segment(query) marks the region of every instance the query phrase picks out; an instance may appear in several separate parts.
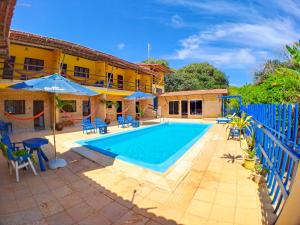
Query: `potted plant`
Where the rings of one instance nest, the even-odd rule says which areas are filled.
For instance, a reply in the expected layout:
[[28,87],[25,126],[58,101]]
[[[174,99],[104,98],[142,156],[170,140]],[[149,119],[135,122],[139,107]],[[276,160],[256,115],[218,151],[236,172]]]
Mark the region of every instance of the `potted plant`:
[[264,177],[268,172],[269,171],[265,168],[264,168],[262,164],[258,163],[255,166],[253,177],[254,182],[260,184],[262,181],[262,177]]
[[245,113],[242,113],[241,117],[237,116],[233,117],[231,122],[229,122],[230,129],[228,138],[231,137],[236,138],[234,137],[238,137],[240,141],[241,139],[242,132],[246,127],[247,129],[250,125],[251,116],[246,116]]
[[144,113],[144,112],[141,105],[137,105],[138,114],[137,112],[136,116],[136,120],[139,120],[143,117]]
[[[60,110],[62,110],[64,106],[69,105],[70,105],[69,103],[65,102],[60,99],[59,98],[56,94],[55,97],[55,101],[56,107]],[[63,122],[58,122],[55,124],[55,128],[58,132],[59,131],[63,130],[64,125]]]
[[252,135],[248,137],[247,136],[246,142],[247,140],[247,149],[243,150],[245,151],[244,162],[244,166],[245,168],[250,170],[254,170],[255,166],[256,153],[255,142],[255,133],[256,132],[252,131]]
[[[116,101],[111,101],[103,99],[99,101],[107,106],[105,107],[107,108],[111,108],[113,107],[117,110],[119,107],[119,103]],[[106,124],[110,124],[111,120],[106,114],[106,117],[104,121]]]

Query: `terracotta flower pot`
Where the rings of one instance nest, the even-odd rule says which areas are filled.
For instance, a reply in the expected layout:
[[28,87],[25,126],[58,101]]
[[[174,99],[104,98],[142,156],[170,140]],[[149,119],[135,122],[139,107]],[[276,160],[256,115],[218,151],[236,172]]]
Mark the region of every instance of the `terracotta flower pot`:
[[59,131],[63,130],[63,124],[61,123],[57,123],[55,124],[55,128],[58,132]]
[[255,159],[253,158],[244,158],[244,167],[249,170],[254,170],[255,166]]
[[254,174],[253,179],[255,183],[260,184],[262,179],[262,176],[259,174]]

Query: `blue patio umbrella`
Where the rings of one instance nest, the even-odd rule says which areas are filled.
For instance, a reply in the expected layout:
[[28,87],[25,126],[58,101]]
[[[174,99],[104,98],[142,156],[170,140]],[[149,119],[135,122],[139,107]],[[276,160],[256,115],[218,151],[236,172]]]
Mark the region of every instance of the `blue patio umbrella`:
[[136,100],[151,99],[155,98],[155,96],[151,94],[142,92],[140,91],[136,91],[138,92],[135,92],[131,95],[124,98],[127,100]]
[[65,160],[56,158],[56,148],[55,131],[56,117],[56,113],[55,94],[70,94],[88,96],[93,96],[98,95],[98,93],[76,83],[67,79],[62,76],[58,74],[53,74],[45,77],[28,80],[17,84],[11,85],[9,88],[17,90],[38,91],[53,93],[54,101],[53,135],[54,139],[55,159],[49,162],[49,167],[53,169],[65,166],[66,164]]
[[135,100],[136,103],[136,100],[142,100],[151,99],[155,98],[155,96],[151,94],[142,92],[140,91],[136,91],[138,92],[134,92],[132,95],[125,97],[125,100]]

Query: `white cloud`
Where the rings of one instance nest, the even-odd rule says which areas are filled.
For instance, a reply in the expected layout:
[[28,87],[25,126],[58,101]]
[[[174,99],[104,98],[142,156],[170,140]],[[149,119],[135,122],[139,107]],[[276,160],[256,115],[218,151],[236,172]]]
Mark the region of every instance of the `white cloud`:
[[[231,1],[203,0],[157,0],[159,3],[171,6],[178,6],[186,8],[192,11],[200,14],[223,15],[228,15],[232,17],[246,17],[250,16],[253,18],[260,17],[258,12],[255,9],[255,7],[252,7],[252,3],[250,1],[248,5],[246,4],[249,2],[241,1],[242,2],[235,1],[229,2]],[[258,4],[260,3],[255,3]]]
[[221,40],[253,47],[266,48],[270,49],[290,43],[298,39],[300,35],[300,31],[296,28],[290,20],[284,19],[279,20],[266,20],[260,23],[253,24],[251,23],[239,23],[220,25],[217,26],[212,29],[202,32],[201,32],[194,37],[195,38],[202,42],[207,41],[219,41]]
[[180,18],[180,16],[176,14],[177,15],[172,16],[171,19],[171,26],[175,27],[176,28],[180,28],[184,26],[184,22],[182,18],[181,16]]
[[17,2],[17,7],[25,7],[30,8],[32,5],[30,3],[24,2]]
[[[275,0],[271,5],[269,2],[260,0],[242,1],[216,0],[214,1],[208,0],[156,0],[160,3],[172,7],[177,10],[182,7],[185,10],[189,10],[192,16],[185,18],[184,25],[194,29],[194,33],[179,41],[179,46],[170,54],[165,57],[171,60],[179,60],[183,62],[207,61],[208,62],[222,68],[235,68],[250,71],[262,64],[268,59],[281,57],[278,53],[282,53],[285,45],[292,43],[300,38],[300,25],[298,21],[300,16],[300,4],[299,0]],[[192,17],[192,22],[186,19]],[[195,16],[199,19],[195,22]]]
[[258,24],[244,23],[238,23],[218,25],[208,30],[202,31],[196,34],[190,36],[180,41],[180,48],[175,51],[176,52],[167,58],[172,59],[178,59],[182,60],[191,59],[195,59],[207,61],[217,65],[239,68],[252,66],[269,57],[271,57],[271,53],[277,50],[283,46],[292,42],[300,37],[300,32],[296,29],[291,21],[287,20],[274,20],[272,21],[266,20],[263,22]]
[[125,44],[123,43],[119,43],[117,46],[118,51],[119,50],[123,50],[125,48]]
[[293,0],[275,0],[275,1],[280,8],[280,9],[284,11],[288,14],[299,18],[300,16],[300,2],[296,0],[297,1]]

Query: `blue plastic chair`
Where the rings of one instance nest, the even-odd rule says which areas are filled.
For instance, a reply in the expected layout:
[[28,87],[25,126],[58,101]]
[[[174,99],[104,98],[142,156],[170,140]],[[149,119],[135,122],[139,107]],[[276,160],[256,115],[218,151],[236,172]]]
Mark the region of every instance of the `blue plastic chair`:
[[96,130],[99,130],[99,133],[103,134],[107,133],[107,124],[100,118],[95,118],[94,122]]
[[15,169],[16,177],[16,181],[19,182],[19,170],[25,167],[26,167],[30,166],[35,176],[37,175],[37,173],[30,158],[31,157],[31,153],[29,151],[28,153],[21,156],[15,156],[14,153],[15,153],[21,148],[17,146],[17,144],[21,144],[23,142],[16,142],[12,143],[7,133],[3,133],[1,138],[1,142],[7,147],[7,151],[5,153],[8,160],[8,164],[10,172],[11,175],[12,173],[12,167],[16,168]]
[[128,126],[128,123],[123,116],[118,116],[117,121],[118,119],[118,127],[122,126],[120,127],[124,128],[127,124]]
[[91,123],[89,119],[82,119],[82,124],[83,134],[84,132],[88,133],[89,131],[93,131],[94,133],[95,129],[95,126]]
[[139,127],[140,124],[138,123],[140,122],[134,119],[133,118],[131,115],[128,115],[126,119],[128,124],[132,126],[133,127]]

